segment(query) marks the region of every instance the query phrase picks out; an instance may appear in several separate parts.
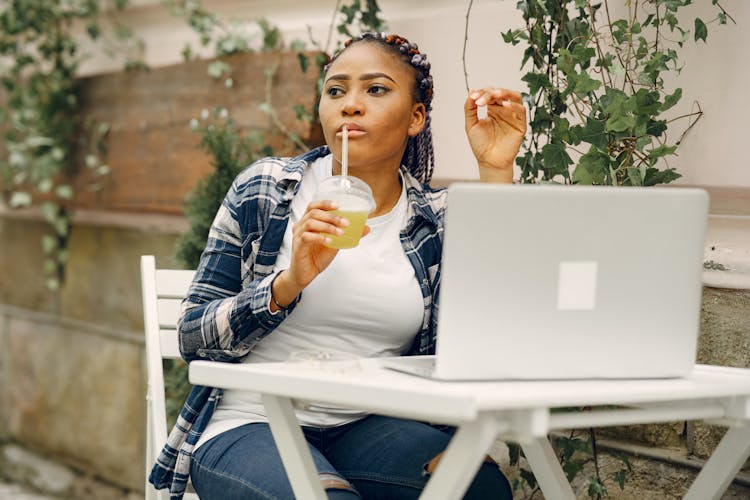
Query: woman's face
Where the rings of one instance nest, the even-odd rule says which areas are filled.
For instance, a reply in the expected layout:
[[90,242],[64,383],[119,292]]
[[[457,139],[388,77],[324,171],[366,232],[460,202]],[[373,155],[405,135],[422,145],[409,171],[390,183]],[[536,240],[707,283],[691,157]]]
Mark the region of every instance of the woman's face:
[[426,115],[423,103],[415,103],[413,98],[414,78],[413,70],[377,43],[359,42],[350,46],[332,63],[325,77],[323,92],[319,108],[319,114],[326,142],[331,150],[337,164],[341,162],[342,129],[345,124],[348,128],[349,167],[354,170],[382,170],[386,168],[398,169],[409,136],[414,136],[424,127]]

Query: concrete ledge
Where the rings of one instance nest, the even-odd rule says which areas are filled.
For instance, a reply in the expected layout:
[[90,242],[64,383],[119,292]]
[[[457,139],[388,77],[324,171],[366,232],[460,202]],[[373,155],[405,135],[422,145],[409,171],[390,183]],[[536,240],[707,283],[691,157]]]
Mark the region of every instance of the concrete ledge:
[[[72,223],[77,226],[102,227],[117,229],[139,230],[150,234],[181,235],[190,229],[190,225],[185,216],[156,213],[146,213],[104,210],[76,209],[73,214]],[[12,220],[45,221],[39,208],[33,208],[11,209],[0,202],[0,218]]]
[[738,215],[712,215],[709,220],[704,257],[704,266],[703,281],[706,286],[717,288],[740,289],[750,290],[750,216]]

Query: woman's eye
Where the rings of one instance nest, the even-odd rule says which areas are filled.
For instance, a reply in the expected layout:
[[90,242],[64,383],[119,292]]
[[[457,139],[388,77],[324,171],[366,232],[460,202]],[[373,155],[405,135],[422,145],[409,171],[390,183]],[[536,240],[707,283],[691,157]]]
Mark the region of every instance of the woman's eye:
[[368,88],[368,93],[375,95],[382,95],[388,92],[389,89],[382,85],[373,85]]
[[331,87],[326,90],[326,93],[331,97],[338,97],[342,95],[343,95],[343,89],[339,87]]

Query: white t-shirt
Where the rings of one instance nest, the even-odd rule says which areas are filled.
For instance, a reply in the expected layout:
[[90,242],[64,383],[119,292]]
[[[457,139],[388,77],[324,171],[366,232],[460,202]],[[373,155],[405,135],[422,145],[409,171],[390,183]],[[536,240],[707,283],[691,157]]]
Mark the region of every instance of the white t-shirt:
[[[360,357],[398,356],[409,348],[422,323],[424,307],[422,295],[412,267],[400,244],[400,232],[405,223],[407,203],[406,191],[404,187],[397,203],[389,213],[368,219],[371,232],[361,240],[357,247],[340,251],[326,270],[305,288],[300,301],[290,315],[272,332],[257,344],[243,362],[248,363],[287,361],[292,353],[317,352]],[[218,407],[199,441],[198,446],[220,433],[250,422],[266,422],[267,418],[258,393],[226,389]],[[303,178],[297,194],[291,204],[291,216],[274,270],[289,268],[292,245],[292,227],[302,217],[320,182],[332,174],[331,155],[313,161]],[[312,405],[304,410],[296,410],[297,417],[303,425],[323,427],[340,425],[365,417],[365,413],[335,407]]]

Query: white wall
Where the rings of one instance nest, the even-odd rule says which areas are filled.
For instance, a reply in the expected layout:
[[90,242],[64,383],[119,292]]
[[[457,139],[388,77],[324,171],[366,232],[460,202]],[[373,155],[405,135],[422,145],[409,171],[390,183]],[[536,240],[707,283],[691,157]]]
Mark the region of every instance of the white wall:
[[[683,175],[680,183],[721,186],[750,186],[750,175],[741,147],[744,142],[750,104],[746,84],[750,71],[743,52],[750,46],[750,4],[746,2],[726,2],[729,11],[739,24],[723,26],[709,25],[708,44],[687,42],[684,49],[685,68],[674,84],[683,87],[683,100],[673,111],[675,116],[689,112],[693,101],[698,100],[705,114],[682,143],[678,158],[669,160]],[[432,62],[436,91],[434,103],[433,124],[437,160],[436,177],[455,179],[476,179],[471,153],[464,137],[462,110],[465,92],[462,58],[466,9],[469,1],[432,0],[380,0],[380,4],[389,29],[417,42]],[[503,42],[500,33],[520,25],[522,20],[514,0],[475,0],[470,19],[467,62],[470,86],[497,85],[525,90],[520,78],[521,47],[510,47]],[[265,17],[281,28],[288,42],[296,38],[307,39],[308,25],[318,41],[325,42],[336,1],[330,0],[207,0],[203,3],[226,19],[250,20]],[[170,16],[157,0],[135,0],[133,6],[119,18],[134,28],[146,43],[145,61],[153,67],[182,61],[180,52],[186,40],[196,42],[196,37],[183,21]],[[99,55],[91,58],[82,68],[82,74],[118,70],[122,63]],[[692,18],[698,16],[708,19],[715,9],[708,2],[700,2],[685,12],[685,25],[692,26]],[[673,127],[676,135],[683,125],[677,123]]]

